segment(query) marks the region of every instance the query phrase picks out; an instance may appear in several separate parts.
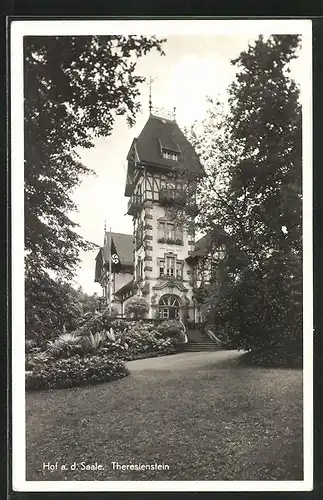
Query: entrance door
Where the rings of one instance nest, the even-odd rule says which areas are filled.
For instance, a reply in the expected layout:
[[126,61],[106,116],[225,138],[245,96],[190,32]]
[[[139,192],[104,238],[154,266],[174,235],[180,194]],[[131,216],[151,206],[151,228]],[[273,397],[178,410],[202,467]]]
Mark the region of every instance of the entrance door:
[[172,294],[168,294],[163,296],[162,296],[159,302],[159,307],[160,317],[163,319],[178,320],[180,319],[180,298],[177,296]]
[[175,307],[170,307],[169,310],[169,319],[173,320],[178,319],[179,319],[179,309]]

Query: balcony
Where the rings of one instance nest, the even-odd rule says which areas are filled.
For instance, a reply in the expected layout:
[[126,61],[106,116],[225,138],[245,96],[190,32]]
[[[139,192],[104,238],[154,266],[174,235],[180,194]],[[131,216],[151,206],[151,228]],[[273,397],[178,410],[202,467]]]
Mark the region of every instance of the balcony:
[[186,193],[183,189],[167,188],[162,188],[160,191],[159,198],[160,204],[165,205],[172,205],[174,204],[185,205],[186,201]]
[[132,195],[129,201],[128,200],[128,205],[127,214],[130,215],[136,215],[136,213],[140,210],[141,206],[141,196],[139,195]]

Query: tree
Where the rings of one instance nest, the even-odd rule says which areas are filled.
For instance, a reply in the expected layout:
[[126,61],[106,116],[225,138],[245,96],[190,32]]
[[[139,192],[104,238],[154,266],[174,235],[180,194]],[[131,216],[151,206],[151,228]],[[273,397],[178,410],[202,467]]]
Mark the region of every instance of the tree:
[[44,275],[37,284],[36,287],[33,280],[26,280],[26,288],[25,292],[28,299],[28,307],[26,307],[25,321],[26,325],[26,338],[30,340],[35,340],[41,343],[45,340],[56,336],[66,331],[72,331],[76,329],[80,320],[84,314],[79,292],[67,283],[60,280],[54,280]]
[[149,309],[149,305],[144,297],[141,297],[135,296],[130,299],[129,300],[126,305],[125,310],[127,316],[132,316],[136,319],[139,319],[144,317],[146,313],[148,313]]
[[[55,288],[53,278],[58,276],[70,280],[79,261],[79,252],[93,247],[77,233],[77,226],[71,219],[71,212],[77,208],[71,199],[71,194],[84,175],[93,173],[81,163],[75,148],[89,148],[93,146],[93,137],[111,135],[116,116],[125,116],[131,126],[139,107],[137,100],[139,93],[138,85],[145,79],[135,74],[137,60],[154,48],[161,52],[162,41],[154,38],[112,35],[108,36],[32,36],[24,37],[24,58],[25,192],[25,249],[26,311],[30,310],[38,304],[36,297]],[[46,290],[42,287],[46,282]]]
[[296,84],[289,76],[289,63],[295,57],[300,37],[280,35],[267,38],[260,37],[232,63],[238,67],[236,77],[229,89],[229,111],[219,113],[219,105],[213,103],[207,120],[200,130],[191,136],[206,170],[206,174],[198,189],[198,199],[201,210],[198,219],[199,228],[212,236],[214,248],[225,248],[225,253],[220,257],[207,303],[207,308],[213,322],[227,325],[231,328],[237,347],[270,353],[271,357],[301,356],[302,334],[301,283],[302,279],[301,194],[301,107],[298,100],[299,90]]
[[77,291],[78,293],[80,302],[82,306],[82,311],[83,315],[88,314],[93,314],[98,311],[102,310],[102,297],[99,297],[97,293],[92,294],[94,295],[89,295],[83,291],[82,287],[79,287]]

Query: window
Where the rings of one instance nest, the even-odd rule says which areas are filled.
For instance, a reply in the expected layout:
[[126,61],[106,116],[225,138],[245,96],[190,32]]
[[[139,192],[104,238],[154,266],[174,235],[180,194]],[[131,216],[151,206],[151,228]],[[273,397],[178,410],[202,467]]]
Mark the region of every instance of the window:
[[175,277],[176,261],[176,257],[174,256],[166,256],[166,259],[159,259],[158,263],[159,267],[159,276],[162,277]]
[[159,276],[161,277],[165,276],[165,261],[164,259],[160,259],[159,262]]
[[166,277],[170,278],[183,279],[183,261],[177,260],[177,256],[172,254],[170,255],[165,255],[165,258],[159,259],[158,258],[159,276],[162,277]]
[[148,200],[152,200],[153,198],[152,191],[153,193],[153,178],[151,175],[147,175],[146,182],[146,199]]
[[180,299],[178,296],[174,295],[165,295],[163,296],[162,296],[159,302],[159,312],[161,319],[180,319]]
[[177,225],[176,224],[175,233],[175,239],[178,240],[183,241],[183,232],[182,228]]
[[143,242],[143,222],[141,221],[138,226],[136,232],[135,242],[136,244],[136,250],[137,250],[142,246]]
[[138,280],[142,280],[143,278],[143,267],[144,261],[139,256],[136,266],[136,279]]
[[136,268],[136,278],[137,280],[141,280],[143,276],[142,271],[142,261],[140,257],[139,257],[137,261]]
[[145,199],[150,200],[159,200],[160,180],[160,175],[156,174],[153,175],[149,173],[146,178],[145,183]]
[[166,224],[167,223],[159,221],[161,222],[158,222],[158,240],[165,238],[166,238]]
[[172,239],[176,238],[175,237],[175,228],[174,223],[167,223],[167,238]]
[[168,308],[162,308],[161,311],[161,318],[164,319],[168,319],[169,313]]
[[[183,230],[178,224],[171,222],[158,221],[158,240],[164,240],[163,242],[173,243],[177,242],[179,244],[183,244]],[[167,240],[171,240],[172,241],[167,241]]]
[[167,256],[166,259],[166,275],[169,277],[174,277],[175,275],[175,260],[176,262],[175,256]]
[[166,159],[169,159],[174,161],[178,161],[179,157],[179,153],[169,150],[163,149],[162,152],[162,157]]
[[142,198],[142,185],[139,183],[137,183],[133,197],[134,202],[139,204],[143,201]]

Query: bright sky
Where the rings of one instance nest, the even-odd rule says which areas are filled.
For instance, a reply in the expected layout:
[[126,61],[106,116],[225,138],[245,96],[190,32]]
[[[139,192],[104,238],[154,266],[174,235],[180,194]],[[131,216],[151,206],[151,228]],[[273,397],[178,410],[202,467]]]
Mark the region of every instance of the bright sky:
[[[172,110],[175,106],[178,125],[182,128],[204,118],[206,110],[206,96],[215,97],[219,95],[223,97],[235,73],[235,68],[229,63],[255,39],[241,36],[172,36],[168,37],[164,46],[165,56],[161,56],[155,51],[140,59],[137,68],[137,73],[142,76],[153,78],[152,93],[153,106],[162,106]],[[148,85],[141,85],[141,95],[142,113],[138,115],[136,124],[131,130],[123,118],[119,118],[116,122],[111,136],[95,140],[95,148],[80,151],[82,162],[97,173],[97,177],[86,177],[79,188],[75,191],[74,199],[79,207],[79,212],[73,216],[73,220],[81,225],[79,231],[83,237],[100,245],[103,244],[104,220],[113,232],[132,233],[132,216],[125,215],[128,199],[124,195],[126,172],[126,157],[133,139],[138,136],[148,118]],[[94,282],[94,268],[96,252],[82,253],[82,263],[75,281],[89,294],[96,292],[101,294],[101,286]],[[296,78],[302,74],[300,59],[295,63],[293,73]]]

